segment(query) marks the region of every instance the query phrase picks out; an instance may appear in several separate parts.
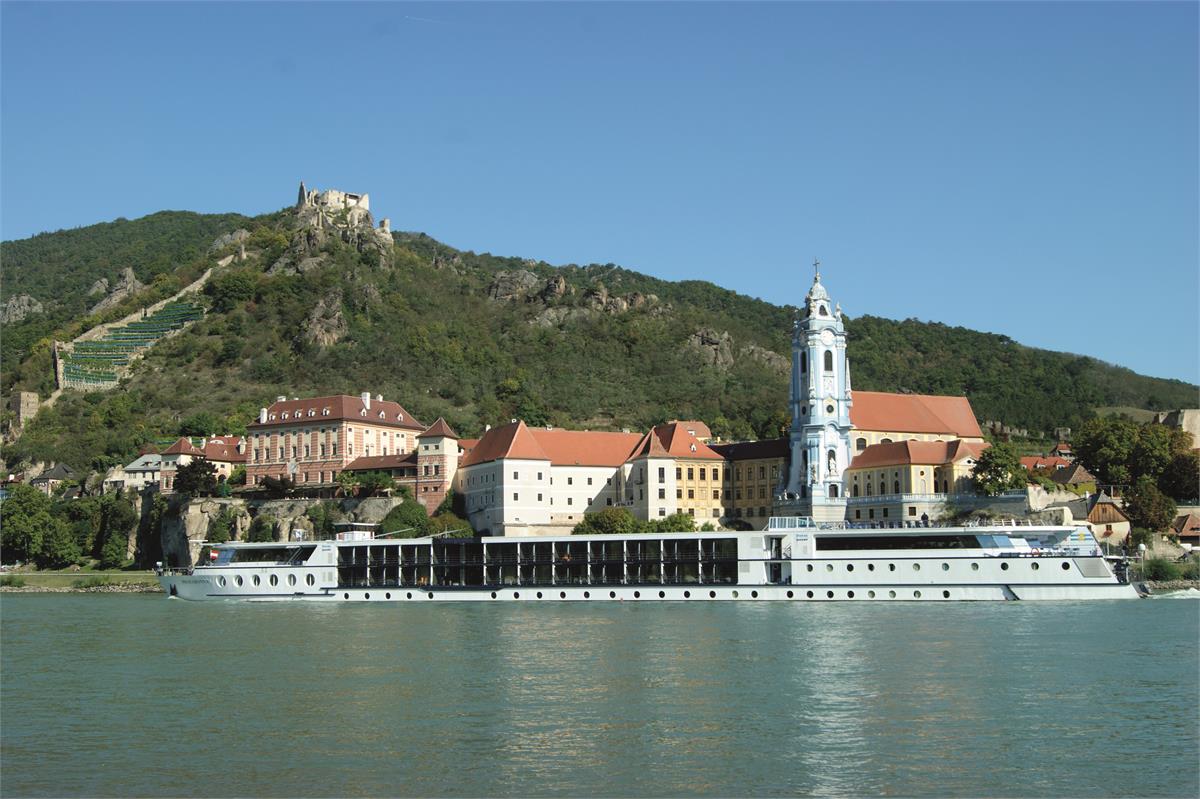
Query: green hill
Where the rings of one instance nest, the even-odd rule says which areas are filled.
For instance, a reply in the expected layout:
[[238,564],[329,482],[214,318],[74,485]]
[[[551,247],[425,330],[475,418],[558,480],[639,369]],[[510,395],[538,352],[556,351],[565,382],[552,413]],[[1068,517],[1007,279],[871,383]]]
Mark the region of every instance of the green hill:
[[[61,460],[79,468],[97,468],[129,459],[140,445],[181,432],[238,431],[274,396],[369,391],[399,400],[423,421],[442,415],[465,436],[516,416],[536,424],[641,429],[668,418],[700,418],[726,438],[776,435],[785,417],[791,311],[699,281],[666,282],[610,264],[556,267],[534,261],[460,251],[418,233],[395,233],[390,252],[356,237],[296,235],[290,210],[254,218],[167,212],[0,244],[4,301],[23,292],[43,303],[44,311],[3,327],[0,386],[5,398],[15,389],[52,391],[49,340],[68,340],[100,319],[115,318],[178,290],[237,247],[208,251],[216,237],[244,227],[247,261],[218,268],[200,300],[208,314],[191,328],[151,349],[120,390],[104,393],[65,392],[54,408],[42,412],[4,456],[10,466],[24,459]],[[855,388],[969,395],[979,417],[1040,431],[1078,424],[1098,406],[1169,408],[1195,404],[1195,385],[1146,377],[1090,358],[1026,348],[1005,337],[929,323],[862,317],[847,320]],[[111,281],[127,266],[148,288],[99,316],[88,316],[89,290],[101,277]]]

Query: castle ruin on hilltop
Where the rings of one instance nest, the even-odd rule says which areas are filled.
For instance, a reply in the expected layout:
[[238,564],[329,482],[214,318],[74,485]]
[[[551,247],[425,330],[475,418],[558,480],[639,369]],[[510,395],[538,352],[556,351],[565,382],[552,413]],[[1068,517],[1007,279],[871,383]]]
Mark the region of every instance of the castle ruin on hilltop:
[[[374,222],[370,213],[369,194],[356,194],[333,189],[322,191],[318,189],[307,190],[304,181],[300,181],[296,210],[303,220],[316,227],[358,227],[363,226],[374,227]],[[390,219],[384,217],[379,224],[379,230],[385,234],[390,234]]]

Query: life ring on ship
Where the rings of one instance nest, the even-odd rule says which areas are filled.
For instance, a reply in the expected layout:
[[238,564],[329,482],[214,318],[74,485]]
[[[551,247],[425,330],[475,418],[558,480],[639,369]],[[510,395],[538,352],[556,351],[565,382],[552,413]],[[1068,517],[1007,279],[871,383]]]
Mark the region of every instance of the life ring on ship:
[[1040,550],[1035,548],[1031,550],[1031,556],[1036,557],[1040,556]]

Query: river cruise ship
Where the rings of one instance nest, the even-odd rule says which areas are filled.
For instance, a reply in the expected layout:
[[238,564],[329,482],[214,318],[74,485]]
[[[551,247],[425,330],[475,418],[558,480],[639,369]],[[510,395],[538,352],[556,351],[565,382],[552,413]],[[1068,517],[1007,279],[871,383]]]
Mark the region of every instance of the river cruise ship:
[[846,524],[817,525],[807,518],[773,517],[765,530],[597,536],[426,538],[396,540],[363,528],[337,534],[336,540],[214,544],[209,561],[187,569],[159,568],[159,580],[169,596],[192,600],[301,600],[335,602],[459,601],[641,601],[762,600],[831,601],[1061,600],[1136,598],[1139,594],[1126,580],[1122,562],[1108,563],[1087,528],[1018,524],[971,527],[855,528]]

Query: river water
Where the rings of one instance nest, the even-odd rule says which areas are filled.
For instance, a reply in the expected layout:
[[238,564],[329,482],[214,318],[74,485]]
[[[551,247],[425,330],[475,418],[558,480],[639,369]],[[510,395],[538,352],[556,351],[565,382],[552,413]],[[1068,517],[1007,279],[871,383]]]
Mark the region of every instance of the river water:
[[1181,599],[1077,603],[643,603],[359,605],[191,603],[150,595],[7,595],[1,600],[0,791],[5,796],[397,796],[590,795],[1197,796],[1200,792],[1200,601]]

